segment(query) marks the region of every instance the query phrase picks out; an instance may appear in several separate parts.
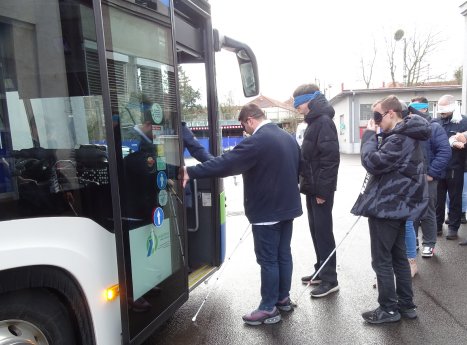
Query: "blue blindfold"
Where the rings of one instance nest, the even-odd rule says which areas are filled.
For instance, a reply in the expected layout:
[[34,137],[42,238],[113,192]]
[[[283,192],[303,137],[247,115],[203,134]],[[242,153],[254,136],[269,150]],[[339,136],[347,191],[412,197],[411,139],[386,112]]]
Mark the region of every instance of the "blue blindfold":
[[296,108],[302,104],[306,102],[308,102],[314,99],[319,95],[321,94],[320,91],[315,91],[314,93],[310,94],[306,94],[298,96],[294,98],[294,108]]

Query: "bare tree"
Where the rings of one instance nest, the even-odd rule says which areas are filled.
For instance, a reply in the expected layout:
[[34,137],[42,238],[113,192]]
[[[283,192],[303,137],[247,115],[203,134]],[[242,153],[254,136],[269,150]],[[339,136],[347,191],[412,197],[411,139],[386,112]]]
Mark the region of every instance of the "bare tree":
[[404,54],[404,67],[406,76],[405,78],[407,86],[417,85],[425,82],[429,79],[438,79],[443,75],[435,76],[429,76],[429,64],[427,61],[432,53],[436,51],[442,41],[439,37],[440,33],[429,33],[425,35],[419,35],[415,32],[411,37],[404,41],[406,54]]
[[402,65],[403,63],[402,79],[405,86],[410,86],[422,84],[430,79],[441,79],[444,74],[430,76],[430,66],[429,59],[433,53],[437,50],[443,41],[440,37],[440,33],[429,33],[420,35],[416,32],[409,36],[405,34],[403,30],[397,30],[394,36],[394,40],[386,40],[388,63],[393,84],[396,85],[396,68],[395,55],[397,42],[401,42],[403,52]]
[[386,48],[386,53],[388,61],[392,83],[393,85],[397,85],[396,84],[395,76],[396,72],[395,53],[396,49],[396,43],[397,39],[395,34],[394,39],[392,39],[388,40],[386,36],[385,38]]
[[373,39],[373,55],[372,60],[371,58],[369,62],[365,62],[363,57],[361,57],[360,61],[362,72],[362,76],[364,81],[366,85],[366,88],[369,89],[373,73],[373,70],[377,54],[377,48],[375,39]]

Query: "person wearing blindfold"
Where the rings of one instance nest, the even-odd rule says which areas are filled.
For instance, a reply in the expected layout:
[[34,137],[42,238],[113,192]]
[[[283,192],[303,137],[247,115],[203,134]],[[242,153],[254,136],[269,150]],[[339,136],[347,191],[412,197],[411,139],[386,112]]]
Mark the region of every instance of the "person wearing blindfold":
[[[438,181],[445,178],[446,174],[446,168],[451,158],[451,150],[446,132],[438,123],[432,121],[431,117],[428,111],[429,106],[428,101],[425,97],[415,97],[408,106],[408,113],[418,115],[429,121],[432,132],[431,138],[422,143],[426,169],[429,193],[429,203],[426,212],[422,215],[421,219],[414,219],[412,227],[410,222],[407,222],[407,226],[406,241],[409,260],[416,257],[416,253],[415,242],[411,247],[411,241],[407,240],[408,233],[411,231],[418,237],[418,228],[421,227],[422,231],[422,247],[421,256],[424,258],[429,258],[433,256],[437,238],[436,210]],[[411,261],[412,277],[416,272],[416,266],[415,261]],[[416,241],[418,249],[418,238]]]
[[310,293],[311,297],[316,298],[324,297],[339,290],[336,268],[336,254],[332,255],[327,263],[321,269],[318,276],[314,277],[316,273],[335,248],[335,239],[333,233],[333,223],[332,212],[337,181],[338,171],[340,160],[339,145],[336,127],[333,120],[335,112],[333,108],[315,84],[305,84],[296,88],[293,94],[294,100],[294,106],[304,117],[307,127],[305,131],[301,148],[302,160],[300,175],[300,192],[305,194],[309,226],[314,248],[316,259],[314,266],[314,272],[309,275],[302,277],[302,283],[310,285],[317,285]]
[[438,234],[442,235],[442,228],[445,218],[445,214],[446,196],[449,195],[449,201],[448,216],[449,220],[448,229],[446,236],[446,240],[456,240],[458,237],[458,230],[461,224],[462,208],[462,193],[464,181],[464,169],[467,152],[465,148],[466,139],[462,133],[467,131],[467,118],[461,115],[455,99],[452,95],[444,95],[438,100],[437,109],[439,117],[433,120],[440,124],[444,129],[448,136],[452,155],[448,165],[445,171],[445,177],[438,181],[437,192],[437,196],[436,217]]
[[406,220],[420,217],[427,207],[429,198],[421,141],[430,138],[431,130],[429,123],[421,117],[416,115],[403,117],[401,104],[397,96],[391,95],[373,104],[374,119],[370,119],[362,138],[361,149],[361,161],[370,176],[365,189],[359,196],[351,211],[355,215],[368,217],[371,247],[372,265],[377,277],[378,299],[379,306],[375,309],[362,314],[363,319],[368,323],[377,324],[400,321],[401,317],[412,319],[417,317],[416,307],[413,301],[412,281],[409,263],[407,259],[405,240],[405,226]]

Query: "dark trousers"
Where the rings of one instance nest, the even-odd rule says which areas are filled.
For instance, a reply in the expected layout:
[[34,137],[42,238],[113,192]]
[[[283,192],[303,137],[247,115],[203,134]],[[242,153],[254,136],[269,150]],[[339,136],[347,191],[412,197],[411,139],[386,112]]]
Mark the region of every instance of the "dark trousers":
[[378,302],[383,310],[390,312],[399,309],[409,309],[415,307],[413,300],[412,281],[409,264],[406,253],[405,238],[405,221],[401,220],[393,220],[370,217],[368,219],[369,225],[371,245],[372,266],[377,276],[378,298]]
[[[324,204],[317,204],[316,200],[316,196],[308,195],[306,197],[306,201],[309,225],[317,261],[314,266],[315,271],[317,271],[334,249],[336,245],[333,233],[333,225],[332,212],[334,197],[334,193],[329,197]],[[336,254],[335,252],[324,268],[320,271],[319,276],[320,279],[325,282],[333,283],[337,282],[336,263]]]
[[252,230],[254,241],[254,246],[257,262],[261,268],[261,303],[257,309],[271,311],[277,302],[289,296],[293,266],[290,243],[291,243],[293,220],[285,220],[272,225],[252,225]]
[[449,193],[449,206],[448,215],[450,224],[448,226],[449,230],[458,231],[461,223],[462,209],[462,195],[464,180],[464,171],[462,166],[460,169],[453,170],[453,169],[448,170],[446,178],[438,181],[436,213],[437,225],[437,230],[441,231],[445,219],[445,215],[446,193]]

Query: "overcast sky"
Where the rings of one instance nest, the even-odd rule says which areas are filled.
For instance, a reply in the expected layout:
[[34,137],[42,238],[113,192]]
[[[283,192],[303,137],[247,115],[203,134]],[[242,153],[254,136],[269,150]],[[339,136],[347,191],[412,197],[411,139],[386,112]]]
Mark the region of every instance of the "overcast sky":
[[[462,65],[464,50],[464,18],[460,13],[461,0],[408,0],[374,1],[362,0],[345,1],[325,0],[321,1],[305,0],[210,0],[212,10],[213,26],[223,34],[248,44],[254,51],[258,60],[261,91],[263,95],[282,101],[288,100],[296,86],[305,83],[320,81],[322,89],[331,85],[330,97],[340,92],[342,82],[346,89],[364,88],[360,62],[360,57],[370,58],[373,47],[373,36],[378,46],[378,54],[371,86],[376,87],[391,81],[386,59],[385,38],[391,38],[396,30],[403,29],[408,37],[416,30],[419,35],[429,32],[438,33],[445,41],[439,45],[438,51],[430,59],[430,75],[446,74],[447,79],[453,79],[454,70]],[[238,70],[233,68],[234,60],[233,54],[216,54],[219,98],[222,102],[230,92],[239,104],[243,104],[245,100],[242,95]],[[399,57],[402,61],[402,44]]]

